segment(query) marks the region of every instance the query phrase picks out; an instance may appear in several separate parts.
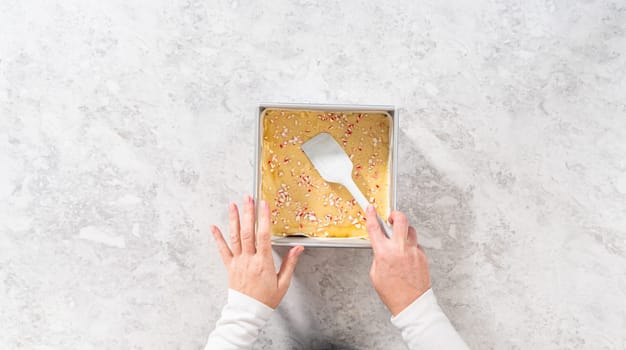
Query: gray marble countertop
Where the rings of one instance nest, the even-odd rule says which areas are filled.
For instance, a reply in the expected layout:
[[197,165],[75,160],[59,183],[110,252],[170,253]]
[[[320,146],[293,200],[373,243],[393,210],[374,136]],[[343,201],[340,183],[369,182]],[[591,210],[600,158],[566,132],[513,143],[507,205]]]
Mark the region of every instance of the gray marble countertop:
[[[433,284],[441,306],[470,346],[477,349],[625,349],[626,340],[626,4],[622,1],[405,1],[365,2],[274,1],[253,3],[233,1],[0,1],[0,349],[201,349],[225,302],[227,277],[209,233],[209,224],[226,225],[226,202],[240,199],[252,190],[255,106],[262,101],[382,104],[396,104],[400,113],[399,208],[407,212],[429,254]],[[404,349],[404,345],[369,282],[370,250],[308,249],[301,259],[289,294],[262,332],[255,349]]]

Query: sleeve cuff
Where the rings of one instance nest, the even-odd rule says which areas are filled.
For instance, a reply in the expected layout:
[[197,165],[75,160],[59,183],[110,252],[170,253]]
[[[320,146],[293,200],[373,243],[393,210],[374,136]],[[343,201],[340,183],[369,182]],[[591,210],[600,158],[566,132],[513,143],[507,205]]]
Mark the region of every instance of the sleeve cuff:
[[235,309],[244,311],[256,315],[260,319],[267,321],[271,316],[274,310],[270,307],[255,299],[247,295],[233,289],[228,289],[228,305]]
[[427,314],[434,307],[438,309],[438,305],[434,294],[432,290],[433,289],[429,289],[419,297],[403,310],[395,316],[391,316],[391,321],[397,328],[401,329],[405,327],[414,322],[415,317]]

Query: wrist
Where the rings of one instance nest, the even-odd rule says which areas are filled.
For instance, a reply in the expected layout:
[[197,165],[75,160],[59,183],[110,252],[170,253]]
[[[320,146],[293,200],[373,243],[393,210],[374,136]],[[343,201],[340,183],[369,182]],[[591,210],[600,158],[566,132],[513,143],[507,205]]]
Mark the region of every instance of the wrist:
[[270,317],[274,310],[274,309],[253,297],[234,289],[229,288],[228,293],[228,305],[235,309],[236,309],[252,313],[262,319],[266,320]]
[[434,294],[431,288],[430,288],[417,298],[398,313],[392,316],[391,319],[392,323],[398,327],[404,326],[408,322],[416,317],[420,317],[427,313],[427,309],[432,308],[433,305],[437,306],[437,302]]
[[276,309],[280,303],[281,299],[276,300],[275,296],[269,296],[265,293],[260,292],[258,289],[254,290],[245,289],[232,286],[229,286],[229,290],[233,290],[259,302],[272,309]]
[[398,315],[426,293],[426,292],[430,290],[429,286],[426,290],[414,290],[403,295],[396,295],[393,299],[393,301],[390,301],[386,304],[391,313],[394,317]]

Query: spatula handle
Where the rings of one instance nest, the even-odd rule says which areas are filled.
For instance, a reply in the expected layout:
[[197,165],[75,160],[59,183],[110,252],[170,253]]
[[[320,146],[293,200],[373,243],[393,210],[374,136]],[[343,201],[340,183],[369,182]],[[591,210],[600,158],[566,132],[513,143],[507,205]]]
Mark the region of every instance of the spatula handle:
[[[362,209],[364,213],[365,213],[369,204],[370,204],[366,198],[351,178],[350,180],[343,184],[348,190]],[[390,238],[392,234],[392,230],[390,226],[377,214],[377,220],[381,228],[387,237]]]

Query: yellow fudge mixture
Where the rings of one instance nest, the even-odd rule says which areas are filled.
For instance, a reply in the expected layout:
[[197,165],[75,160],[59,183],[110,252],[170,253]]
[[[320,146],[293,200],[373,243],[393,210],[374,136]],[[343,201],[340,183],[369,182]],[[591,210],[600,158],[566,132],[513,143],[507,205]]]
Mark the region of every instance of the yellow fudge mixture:
[[320,132],[328,132],[342,146],[353,162],[352,178],[368,200],[376,206],[381,217],[386,218],[389,214],[389,169],[390,117],[383,113],[337,112],[278,109],[267,109],[262,117],[263,133],[261,164],[261,198],[268,202],[271,212],[272,233],[276,235],[286,235],[303,234],[310,236],[333,237],[367,237],[364,213],[350,194],[342,185],[325,182],[313,166],[301,149],[301,145]]

